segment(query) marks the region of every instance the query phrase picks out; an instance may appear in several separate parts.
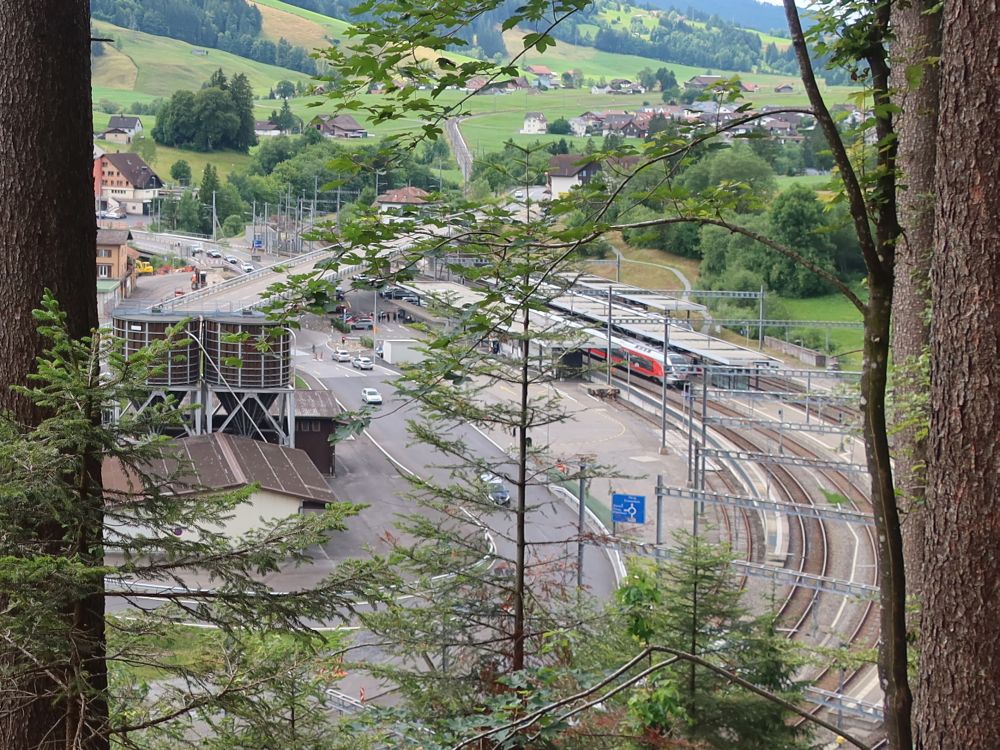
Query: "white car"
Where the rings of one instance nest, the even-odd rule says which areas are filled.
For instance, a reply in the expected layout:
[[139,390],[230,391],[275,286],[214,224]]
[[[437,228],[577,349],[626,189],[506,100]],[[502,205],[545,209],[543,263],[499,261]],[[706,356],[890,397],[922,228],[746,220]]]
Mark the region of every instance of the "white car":
[[209,257],[216,258],[221,258],[222,254],[219,250],[215,249],[209,249],[206,253]]
[[241,265],[242,270],[247,273],[254,272],[252,271],[256,270],[252,263],[246,262]]
[[348,362],[352,360],[351,354],[347,349],[339,348],[334,351],[332,359],[335,361],[340,362]]
[[380,405],[383,403],[381,394],[374,388],[362,388],[362,402],[369,405]]
[[352,367],[361,370],[373,370],[373,362],[369,357],[357,356],[352,361]]

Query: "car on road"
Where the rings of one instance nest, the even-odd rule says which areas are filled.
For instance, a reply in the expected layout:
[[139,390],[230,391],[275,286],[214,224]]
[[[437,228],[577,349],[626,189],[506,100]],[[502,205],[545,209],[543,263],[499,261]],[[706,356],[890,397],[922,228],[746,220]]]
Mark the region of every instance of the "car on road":
[[373,370],[373,362],[370,358],[362,356],[358,356],[351,361],[352,367],[361,370]]
[[351,354],[347,349],[339,348],[334,350],[332,358],[334,361],[341,362],[349,362],[352,358]]
[[221,258],[222,254],[219,250],[215,249],[211,249],[205,252],[209,257],[216,258]]
[[419,304],[419,299],[416,294],[411,291],[398,287],[390,287],[380,292],[382,298],[406,302],[412,304]]
[[362,402],[370,405],[374,404],[379,405],[383,403],[381,394],[374,388],[362,388]]
[[514,194],[514,198],[517,199],[524,199],[525,197],[525,192],[522,190],[517,190]]
[[237,264],[241,261],[235,256],[231,255],[227,255],[226,257],[225,255],[225,261],[231,264]]
[[372,319],[368,318],[362,318],[358,319],[349,320],[351,329],[360,330],[372,330],[374,327],[374,323]]
[[248,262],[246,262],[241,265],[241,269],[245,272],[248,273],[252,272],[256,270],[253,264]]
[[503,480],[494,474],[488,472],[481,475],[480,480],[486,487],[486,495],[489,500],[498,505],[507,506],[510,504],[511,496],[510,492]]

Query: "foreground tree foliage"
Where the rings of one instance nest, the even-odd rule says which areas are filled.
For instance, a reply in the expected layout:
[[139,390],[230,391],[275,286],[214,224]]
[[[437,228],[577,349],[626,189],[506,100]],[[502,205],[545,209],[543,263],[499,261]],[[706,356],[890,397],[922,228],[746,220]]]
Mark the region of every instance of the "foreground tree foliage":
[[[339,513],[260,531],[251,544],[226,541],[204,517],[234,506],[239,497],[209,498],[177,507],[150,481],[135,504],[108,503],[100,483],[100,463],[109,457],[140,468],[160,447],[140,421],[105,429],[101,414],[142,386],[142,375],[125,366],[102,336],[86,339],[96,320],[93,290],[93,219],[90,215],[87,3],[81,1],[0,2],[2,60],[0,138],[13,158],[5,165],[0,217],[9,321],[0,338],[4,384],[21,387],[3,391],[3,574],[0,580],[4,643],[0,649],[0,745],[13,748],[102,748],[158,727],[176,727],[193,708],[210,708],[237,690],[221,676],[182,683],[195,694],[130,686],[124,695],[108,679],[108,662],[144,659],[107,648],[106,588],[125,575],[181,587],[190,573],[207,569],[219,580],[216,590],[162,594],[171,604],[113,626],[155,633],[179,614],[211,624],[236,637],[247,629],[301,630],[303,616],[331,617],[368,592],[374,572],[359,566],[324,584],[320,596],[270,597],[253,576],[303,554],[301,544],[319,541],[343,522]],[[903,140],[935,142],[936,156],[915,147],[905,156],[912,173],[934,160],[913,183],[918,191],[934,189],[934,223],[915,230],[918,243],[933,235],[934,252],[907,256],[919,285],[928,266],[936,319],[931,327],[931,430],[927,455],[926,558],[921,564],[922,619],[917,742],[923,748],[998,746],[992,581],[1000,564],[991,552],[997,475],[996,343],[996,139],[987,98],[1000,45],[993,6],[964,0],[947,5],[942,16],[940,57],[934,28],[900,25],[902,45],[912,44],[919,63],[905,83],[917,88],[920,67],[942,65],[937,88],[942,116],[934,120],[935,98],[917,136],[903,130]],[[474,238],[502,257],[508,246],[549,259],[567,258],[605,233],[685,223],[723,228],[757,242],[819,275],[865,314],[864,433],[879,539],[882,633],[880,664],[890,748],[912,748],[904,558],[884,407],[893,295],[898,286],[914,304],[900,308],[916,333],[901,353],[912,358],[924,335],[912,316],[923,314],[919,295],[899,284],[895,257],[903,235],[897,215],[897,138],[888,51],[894,9],[887,3],[845,2],[826,4],[811,34],[832,61],[871,86],[872,153],[848,148],[819,93],[794,4],[786,2],[792,40],[818,131],[827,139],[866,269],[869,300],[863,301],[835,275],[787,245],[735,220],[735,211],[750,197],[744,184],[722,183],[697,194],[673,182],[671,166],[717,133],[711,130],[658,136],[639,150],[624,145],[597,156],[605,166],[605,178],[552,208],[552,230],[536,236],[488,232]],[[517,76],[516,59],[505,65],[438,58],[441,74],[432,80],[415,49],[461,47],[472,18],[501,7],[497,0],[470,7],[373,2],[366,7],[381,20],[359,24],[354,40],[326,54],[344,76],[333,97],[349,108],[368,108],[373,123],[408,116],[424,121],[421,137],[438,137],[444,119],[461,112],[463,102],[440,105],[437,95],[475,75]],[[507,722],[493,720],[458,744],[552,742],[576,712],[593,708],[591,697],[644,659],[663,656],[659,670],[682,659],[709,671],[721,669],[700,656],[653,643],[608,676],[569,696],[526,688],[519,668]],[[588,4],[586,0],[530,1],[511,12],[503,27],[533,26],[524,47],[542,52],[554,42],[550,31]],[[663,216],[619,222],[612,210],[624,184],[652,170],[662,172]],[[376,270],[388,268],[382,249],[413,222],[390,228],[361,221],[344,229],[346,243]],[[72,133],[55,149],[41,137],[13,140],[26,126],[39,133],[51,122],[67,123]],[[194,549],[174,546],[168,519],[199,529]],[[30,316],[47,285],[62,302],[67,316],[46,302],[39,333]],[[374,81],[387,83],[387,96],[371,105],[353,98]],[[442,217],[419,224],[443,234],[474,229]],[[522,608],[514,664],[529,666]],[[108,566],[104,552],[112,544],[129,551],[122,566]],[[149,534],[126,538],[121,528],[140,519]],[[222,103],[216,86],[200,105],[204,113]],[[434,249],[435,239],[425,236],[410,261]],[[910,466],[908,481],[918,502],[922,479]],[[752,692],[761,688],[729,672],[726,678]],[[574,211],[585,218],[570,228],[557,221]],[[542,716],[554,716],[543,737],[535,727]],[[50,352],[40,361],[42,332],[51,339]],[[527,434],[520,429],[519,457],[525,457]],[[932,5],[916,11],[928,19],[939,9]],[[649,674],[621,682],[622,691]],[[113,364],[102,375],[101,357]],[[41,379],[27,386],[36,367]]]
[[[235,726],[208,720],[268,694],[285,675],[256,667],[245,656],[260,632],[271,638],[308,632],[307,622],[343,621],[358,601],[379,597],[377,586],[390,582],[377,561],[341,565],[312,588],[277,595],[262,580],[283,566],[310,564],[307,548],[325,542],[359,507],[344,502],[323,513],[265,522],[237,539],[225,531],[225,521],[254,489],[222,495],[207,492],[178,496],[188,471],[158,432],[179,422],[180,414],[168,405],[107,423],[101,419],[121,404],[144,398],[147,376],[162,369],[175,344],[171,339],[124,358],[117,341],[101,332],[75,339],[68,332],[67,317],[48,296],[35,321],[48,345],[27,385],[14,389],[44,416],[37,425],[25,424],[8,414],[0,418],[2,483],[0,597],[6,604],[0,630],[7,656],[0,670],[0,697],[8,705],[24,698],[19,686],[26,675],[48,679],[34,684],[32,730],[42,737],[67,726],[59,741],[15,740],[5,747],[107,747],[113,740],[129,747],[154,743],[161,734],[179,741],[191,732],[191,714],[197,712],[221,734],[228,726],[239,733],[266,732],[273,716],[242,711]],[[181,624],[219,631],[223,657],[188,665],[156,649],[156,639]],[[102,490],[101,466],[129,477],[129,489]],[[39,545],[36,519],[47,519],[60,530]],[[162,459],[179,464],[175,472],[156,474],[151,465]],[[153,672],[153,677],[138,677],[139,668]]]

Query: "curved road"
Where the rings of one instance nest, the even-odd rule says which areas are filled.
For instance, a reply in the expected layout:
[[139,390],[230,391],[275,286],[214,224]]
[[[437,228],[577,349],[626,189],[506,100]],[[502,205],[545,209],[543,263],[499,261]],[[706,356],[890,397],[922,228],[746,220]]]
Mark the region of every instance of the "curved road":
[[[311,380],[334,393],[347,409],[359,408],[362,387],[376,387],[383,396],[384,403],[363,436],[338,450],[336,492],[345,499],[371,504],[368,522],[374,521],[391,533],[395,514],[418,510],[414,503],[402,498],[408,487],[400,473],[412,473],[447,484],[453,481],[448,469],[437,467],[454,462],[423,443],[413,443],[406,428],[407,421],[418,418],[418,407],[397,397],[391,384],[396,372],[380,365],[367,372],[354,370],[349,363],[306,361],[297,363],[299,371],[309,375]],[[543,486],[531,486],[528,490],[528,539],[536,559],[563,563],[574,569],[566,575],[575,581],[577,511]],[[585,586],[598,598],[606,599],[612,595],[617,585],[614,568],[606,552],[589,544],[584,551]],[[489,512],[474,511],[491,532],[500,558],[514,559],[514,512],[498,507]],[[454,437],[462,437],[469,449],[485,459],[512,469],[506,454],[485,434],[469,426],[455,427]]]

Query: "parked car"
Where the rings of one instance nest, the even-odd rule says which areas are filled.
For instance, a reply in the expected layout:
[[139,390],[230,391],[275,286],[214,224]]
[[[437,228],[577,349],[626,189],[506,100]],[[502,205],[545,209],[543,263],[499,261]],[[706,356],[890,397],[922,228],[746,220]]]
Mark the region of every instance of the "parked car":
[[380,393],[374,388],[362,388],[362,399],[363,403],[371,405],[381,405],[383,401]]
[[391,287],[382,291],[381,295],[385,298],[413,304],[419,304],[419,298],[411,291],[398,287]]
[[341,348],[337,348],[333,353],[332,360],[339,362],[348,362],[352,360],[351,354],[348,350]]
[[486,494],[488,499],[498,505],[505,506],[509,506],[511,497],[509,490],[502,479],[494,474],[490,473],[485,473],[481,475],[480,479],[486,487]]
[[254,272],[252,271],[256,270],[253,264],[248,262],[246,262],[241,265],[242,270],[247,273]]
[[373,362],[369,357],[357,356],[351,362],[353,367],[360,370],[373,370]]
[[231,255],[226,255],[225,258],[226,262],[230,263],[231,264],[237,264],[241,261],[235,256]]
[[219,250],[215,249],[209,249],[206,253],[209,257],[216,258],[221,258],[222,254]]

